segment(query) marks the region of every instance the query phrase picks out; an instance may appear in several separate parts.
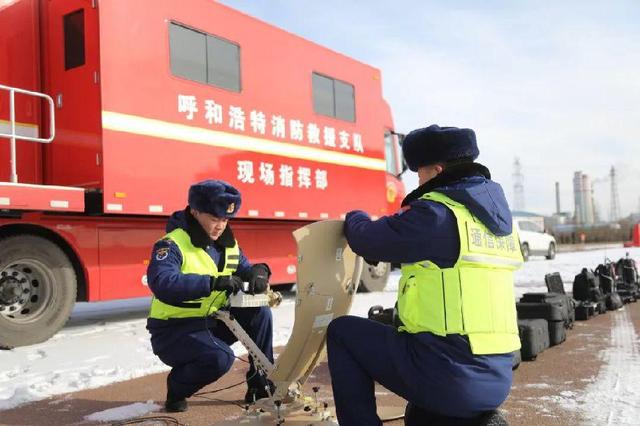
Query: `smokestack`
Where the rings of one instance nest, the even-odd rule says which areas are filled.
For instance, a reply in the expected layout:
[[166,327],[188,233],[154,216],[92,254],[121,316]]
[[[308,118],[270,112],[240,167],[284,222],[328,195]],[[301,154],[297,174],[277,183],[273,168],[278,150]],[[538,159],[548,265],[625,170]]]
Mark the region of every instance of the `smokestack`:
[[560,203],[560,191],[559,182],[556,182],[555,185],[556,205],[556,213],[559,214],[560,214],[561,210]]

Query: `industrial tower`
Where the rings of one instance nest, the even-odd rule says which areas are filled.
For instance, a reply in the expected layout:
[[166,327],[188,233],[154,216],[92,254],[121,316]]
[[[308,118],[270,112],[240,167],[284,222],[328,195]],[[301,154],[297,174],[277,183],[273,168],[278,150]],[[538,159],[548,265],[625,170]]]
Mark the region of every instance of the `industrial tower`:
[[610,172],[611,198],[610,203],[610,221],[613,222],[617,221],[620,217],[620,206],[618,194],[616,176],[615,168],[616,167],[612,166]]
[[513,210],[521,211],[525,210],[524,183],[524,177],[522,173],[522,168],[518,157],[516,157],[514,163],[513,181],[514,185],[514,205]]
[[590,225],[595,222],[594,214],[593,191],[591,180],[589,176],[577,170],[574,174],[573,185],[574,189],[575,211],[575,223]]

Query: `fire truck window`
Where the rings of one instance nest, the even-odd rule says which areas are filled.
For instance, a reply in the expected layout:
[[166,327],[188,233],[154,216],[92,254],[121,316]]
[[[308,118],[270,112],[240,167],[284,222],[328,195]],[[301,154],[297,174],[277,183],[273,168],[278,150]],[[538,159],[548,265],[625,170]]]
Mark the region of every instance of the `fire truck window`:
[[171,71],[174,75],[202,83],[207,83],[206,47],[207,43],[205,34],[185,27],[177,24],[171,23],[169,27]]
[[395,146],[392,134],[387,132],[384,137],[385,143],[385,150],[386,170],[389,174],[398,175],[397,165],[396,154]]
[[313,73],[312,78],[314,111],[319,114],[335,117],[333,86],[333,79],[314,73]]
[[238,45],[232,43],[214,36],[209,35],[207,38],[207,79],[210,84],[238,92],[240,91],[240,50]]
[[355,121],[355,109],[354,90],[353,85],[336,80],[334,82],[335,103],[336,117],[348,121]]
[[81,66],[85,64],[85,47],[84,24],[84,11],[82,9],[68,14],[63,17],[64,37],[64,48],[65,70],[67,70]]
[[349,121],[355,121],[355,108],[354,89],[353,85],[325,76],[316,73],[312,73],[313,102],[314,110],[316,113]]
[[238,45],[215,36],[174,23],[170,23],[169,29],[170,45],[170,58],[172,74],[181,77],[198,82],[212,85],[237,92],[241,90],[240,73],[240,49]]

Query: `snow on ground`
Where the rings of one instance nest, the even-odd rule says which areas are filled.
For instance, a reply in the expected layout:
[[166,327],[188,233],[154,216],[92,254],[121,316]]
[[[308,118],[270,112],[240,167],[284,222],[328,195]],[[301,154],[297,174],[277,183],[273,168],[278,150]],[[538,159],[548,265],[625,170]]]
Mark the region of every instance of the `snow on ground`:
[[[145,327],[149,298],[122,301],[78,304],[65,328],[50,340],[41,344],[0,352],[0,410],[14,407],[27,402],[46,398],[50,396],[92,388],[168,370],[166,366],[153,355]],[[640,380],[640,367],[638,334],[628,320],[619,320],[612,331],[612,346],[601,355],[605,365],[596,381],[581,395],[561,395],[569,405],[584,407],[588,410],[607,405],[608,411],[588,413],[591,418],[598,419],[597,424],[631,424],[629,419],[640,419],[640,392],[636,385]],[[629,251],[632,258],[640,259],[640,248],[610,248],[597,250],[567,253],[558,253],[555,260],[548,261],[543,258],[532,258],[515,276],[517,296],[530,291],[545,291],[544,274],[551,272],[561,272],[567,291],[571,291],[573,277],[585,266],[593,268],[607,257],[615,261]],[[392,276],[385,292],[357,294],[350,312],[355,315],[365,316],[372,305],[393,306],[400,275],[397,270]],[[289,294],[278,308],[274,308],[274,346],[285,345],[289,337],[294,319],[294,296]],[[137,416],[156,409],[152,402],[140,403],[92,414],[92,420],[110,421]],[[233,348],[239,356],[247,352],[237,343]]]
[[98,412],[85,416],[85,420],[101,422],[110,422],[123,420],[141,416],[150,412],[157,411],[162,408],[160,405],[156,404],[152,401],[148,401],[145,403],[136,403],[109,409]]
[[552,272],[560,272],[565,285],[565,290],[571,293],[574,276],[578,274],[584,266],[594,270],[599,263],[603,263],[607,259],[615,261],[628,254],[637,260],[640,256],[640,248],[627,248],[619,247],[566,253],[562,252],[557,254],[555,260],[547,260],[543,257],[532,257],[530,261],[525,263],[524,267],[519,270],[515,273],[515,292],[518,297],[527,292],[542,291],[546,291],[546,287],[544,281],[544,274]]
[[580,396],[579,400],[586,409],[586,418],[592,420],[592,424],[613,426],[624,425],[638,425],[640,421],[640,389],[638,385],[640,377],[640,344],[639,335],[630,321],[628,310],[622,315],[615,316],[615,324],[611,331],[611,347],[600,354],[604,365],[595,381],[589,385],[585,394]]

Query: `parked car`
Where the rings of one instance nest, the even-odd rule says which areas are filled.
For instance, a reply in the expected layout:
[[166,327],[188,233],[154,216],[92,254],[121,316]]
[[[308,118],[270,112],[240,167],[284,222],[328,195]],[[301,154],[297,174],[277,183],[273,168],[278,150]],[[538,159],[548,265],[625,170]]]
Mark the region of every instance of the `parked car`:
[[554,237],[543,230],[538,223],[523,219],[514,218],[519,235],[522,254],[525,261],[527,261],[531,255],[542,255],[550,260],[555,258],[556,250],[556,241]]

